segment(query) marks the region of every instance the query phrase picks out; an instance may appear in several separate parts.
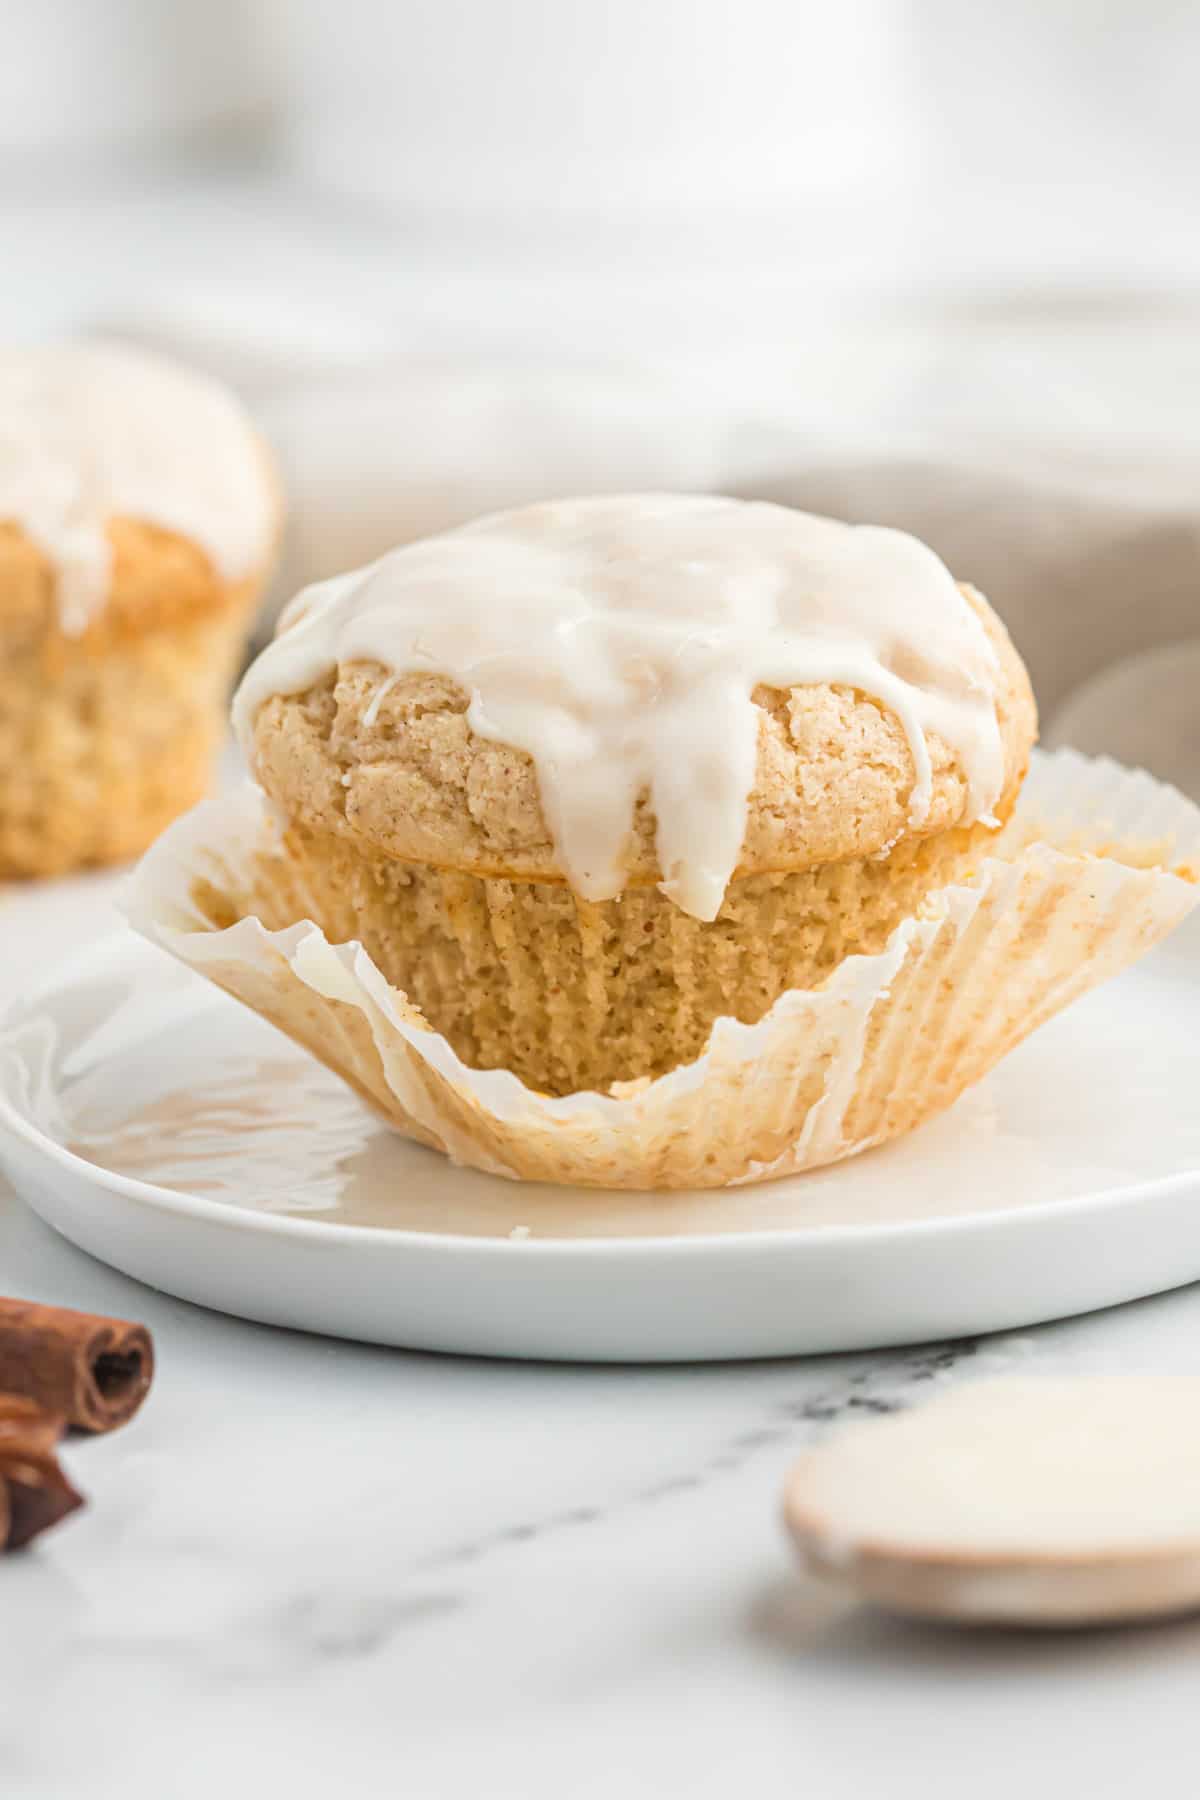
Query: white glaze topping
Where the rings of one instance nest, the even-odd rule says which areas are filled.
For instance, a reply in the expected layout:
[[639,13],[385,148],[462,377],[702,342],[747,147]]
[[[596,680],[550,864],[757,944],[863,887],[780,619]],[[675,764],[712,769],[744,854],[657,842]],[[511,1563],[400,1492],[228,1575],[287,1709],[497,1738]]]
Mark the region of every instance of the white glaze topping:
[[246,412],[223,386],[156,356],[109,344],[79,343],[0,352],[0,520],[16,522],[51,559],[57,572],[59,614],[64,631],[80,633],[103,605],[110,588],[111,556],[106,527],[112,517],[127,517],[172,530],[201,546],[225,580],[247,577],[268,560],[276,524],[276,501],[265,453]]
[[366,569],[305,589],[284,612],[279,635],[249,669],[235,702],[235,723],[249,755],[255,714],[268,696],[301,692],[341,664],[369,659],[394,673],[444,672],[470,693],[468,723],[478,735],[525,750],[536,766],[542,803],[564,872],[579,895],[596,901],[618,895],[636,801],[646,791],[655,816],[662,891],[700,920],[714,919],[742,846],[758,748],[753,688],[833,683],[859,690],[896,715],[906,732],[916,771],[909,816],[919,825],[932,797],[927,733],[934,731],[956,753],[967,781],[969,818],[988,820],[1004,783],[1004,758],[996,710],[997,664],[984,628],[941,561],[922,543],[899,531],[847,525],[770,504],[709,497],[641,495],[549,503],[494,516],[394,551]]

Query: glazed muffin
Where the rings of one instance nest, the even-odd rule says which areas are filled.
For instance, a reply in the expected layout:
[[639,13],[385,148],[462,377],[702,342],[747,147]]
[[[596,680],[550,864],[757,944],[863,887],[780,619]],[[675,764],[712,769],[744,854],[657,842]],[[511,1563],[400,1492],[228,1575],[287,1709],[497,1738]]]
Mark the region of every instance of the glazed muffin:
[[1033,757],[1034,707],[1021,662],[985,603],[912,538],[755,504],[653,495],[546,505],[492,518],[393,553],[370,568],[301,593],[239,691],[234,719],[259,781],[206,802],[170,827],[142,861],[125,900],[134,927],[322,1059],[404,1134],[490,1176],[614,1189],[731,1189],[833,1164],[914,1129],[950,1105],[1038,1026],[1163,938],[1200,900],[1200,810],[1142,774],[1067,753]]
[[926,548],[900,533],[847,526],[767,505],[671,495],[560,502],[495,517],[393,553],[368,570],[303,592],[243,684],[235,710],[248,756],[282,823],[284,850],[310,916],[333,944],[355,941],[470,1068],[509,1070],[538,1093],[563,1095],[655,1078],[702,1055],[718,1018],[755,1024],[789,991],[818,989],[848,957],[875,955],[933,893],[967,877],[1014,806],[1036,731],[1026,671],[994,613]]
[[224,709],[279,534],[279,501],[267,453],[242,407],[218,385],[157,358],[109,346],[79,344],[0,354],[0,876],[46,875],[135,855],[204,791],[224,728]]

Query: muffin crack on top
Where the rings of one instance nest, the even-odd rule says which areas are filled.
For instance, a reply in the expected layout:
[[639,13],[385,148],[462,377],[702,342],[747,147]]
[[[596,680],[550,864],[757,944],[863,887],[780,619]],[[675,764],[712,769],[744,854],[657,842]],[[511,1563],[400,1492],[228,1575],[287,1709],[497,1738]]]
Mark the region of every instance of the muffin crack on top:
[[1033,699],[1022,663],[988,605],[912,538],[753,503],[657,495],[556,503],[496,517],[394,553],[369,569],[302,593],[242,685],[235,714],[257,778],[275,804],[308,913],[334,943],[356,941],[470,1066],[507,1069],[549,1095],[650,1079],[701,1055],[718,1018],[754,1023],[788,990],[819,987],[849,955],[875,953],[932,892],[967,877],[1015,803],[1037,729]]

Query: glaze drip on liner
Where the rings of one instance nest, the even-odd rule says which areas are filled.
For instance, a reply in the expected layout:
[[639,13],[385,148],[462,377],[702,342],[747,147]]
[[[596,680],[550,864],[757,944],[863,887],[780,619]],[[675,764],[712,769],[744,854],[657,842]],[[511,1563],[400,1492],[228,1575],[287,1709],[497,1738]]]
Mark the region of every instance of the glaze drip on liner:
[[248,670],[235,701],[235,724],[251,759],[254,716],[269,696],[302,692],[341,665],[370,660],[394,675],[437,672],[456,680],[469,695],[468,724],[479,736],[524,750],[536,767],[543,808],[565,874],[578,895],[595,902],[620,895],[634,810],[643,791],[654,813],[662,891],[685,911],[704,921],[715,919],[741,851],[758,750],[754,688],[831,684],[856,689],[898,717],[916,768],[909,822],[918,826],[930,807],[932,780],[928,735],[935,732],[957,757],[968,785],[965,823],[990,817],[1003,785],[1004,759],[996,707],[998,668],[984,629],[939,557],[910,535],[882,528],[847,525],[773,504],[694,496],[640,495],[548,503],[493,516],[393,551],[366,569],[305,589],[282,614],[278,636]]
[[0,352],[0,521],[13,521],[48,555],[56,571],[59,618],[65,633],[80,634],[103,606],[111,585],[111,554],[106,527],[113,516],[134,519],[179,533],[203,549],[224,579],[237,580],[253,574],[269,560],[278,506],[263,449],[245,410],[219,384],[159,357],[110,344],[79,343]]

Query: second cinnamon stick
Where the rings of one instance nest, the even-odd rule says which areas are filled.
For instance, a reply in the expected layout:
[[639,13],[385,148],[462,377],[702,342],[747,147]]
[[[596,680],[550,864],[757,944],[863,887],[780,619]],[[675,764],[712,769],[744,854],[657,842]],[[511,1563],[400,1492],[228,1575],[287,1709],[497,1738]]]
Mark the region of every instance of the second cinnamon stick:
[[17,1550],[85,1503],[67,1477],[57,1460],[57,1444],[64,1428],[63,1418],[52,1416],[22,1396],[0,1395],[0,1550]]

